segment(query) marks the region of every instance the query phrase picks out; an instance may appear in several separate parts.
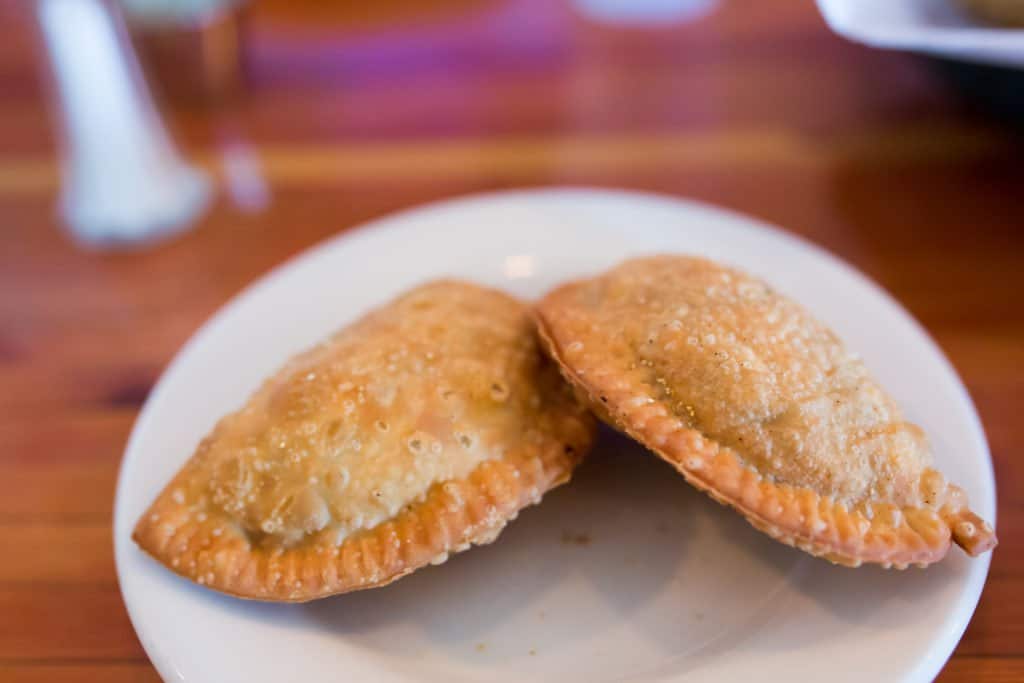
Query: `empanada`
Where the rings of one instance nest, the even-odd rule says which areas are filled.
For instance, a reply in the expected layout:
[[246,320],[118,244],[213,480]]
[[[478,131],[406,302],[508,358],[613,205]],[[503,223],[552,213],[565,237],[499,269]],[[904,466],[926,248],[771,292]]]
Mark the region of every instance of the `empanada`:
[[429,563],[439,564],[451,553],[492,541],[521,508],[539,501],[544,492],[567,481],[593,440],[594,421],[539,349],[528,307],[503,293],[459,282],[442,281],[418,287],[339,332],[327,341],[290,361],[255,393],[241,409],[222,420],[138,522],[133,537],[142,549],[176,572],[211,588],[241,597],[274,601],[303,601],[342,592],[384,585]]
[[741,512],[756,527],[783,542],[849,567],[868,562],[903,568],[910,563],[925,565],[943,558],[952,539],[974,556],[995,546],[994,530],[969,509],[963,492],[930,467],[931,456],[923,430],[905,421],[898,407],[838,338],[804,309],[748,275],[699,258],[664,256],[629,261],[601,276],[556,288],[536,308],[544,345],[581,396],[606,422],[625,432],[674,466],[691,484]]

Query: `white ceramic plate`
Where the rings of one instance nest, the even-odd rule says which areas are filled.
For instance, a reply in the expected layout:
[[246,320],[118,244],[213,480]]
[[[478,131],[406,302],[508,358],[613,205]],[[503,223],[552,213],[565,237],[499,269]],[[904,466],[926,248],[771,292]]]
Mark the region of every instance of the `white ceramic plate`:
[[968,61],[1024,68],[1024,30],[985,25],[972,18],[961,8],[956,0],[817,0],[818,6],[827,22],[834,31],[851,40],[875,47],[914,51]]
[[562,280],[600,271],[629,256],[659,252],[694,252],[747,268],[807,305],[857,348],[906,409],[933,436],[938,464],[967,490],[978,512],[994,520],[994,486],[986,442],[968,395],[946,360],[918,325],[887,295],[849,267],[809,244],[750,219],[698,204],[648,195],[590,190],[554,190],[483,195],[400,213],[331,240],[275,270],[228,304],[197,333],[168,368],[139,417],[126,452],[119,481],[115,515],[116,560],[124,599],[144,647],[167,680],[206,681],[578,680],[830,680],[930,681],[952,651],[976,605],[987,572],[989,556],[970,560],[958,550],[930,570],[842,569],[773,542],[687,485],[671,468],[609,432],[571,484],[549,494],[540,506],[525,511],[492,546],[474,549],[387,587],[300,605],[266,605],[228,598],[181,580],[142,554],[129,539],[133,523],[220,415],[233,409],[286,358],[406,288],[436,276],[453,275],[504,288],[523,297],[535,297]]

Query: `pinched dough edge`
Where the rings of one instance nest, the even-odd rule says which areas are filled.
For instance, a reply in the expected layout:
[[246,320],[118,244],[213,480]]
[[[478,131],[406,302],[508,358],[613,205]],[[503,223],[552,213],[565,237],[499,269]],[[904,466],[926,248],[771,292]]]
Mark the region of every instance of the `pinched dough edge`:
[[314,546],[268,549],[255,547],[242,530],[214,515],[198,521],[185,502],[179,503],[170,495],[186,472],[179,473],[138,523],[132,537],[142,549],[181,576],[236,597],[268,601],[301,602],[355,590],[383,586],[429,564],[442,564],[450,554],[493,541],[508,521],[514,520],[521,509],[539,502],[544,493],[568,481],[590,446],[592,430],[583,425],[563,442],[551,442],[539,453],[510,454],[502,460],[485,460],[466,477],[435,484],[422,501],[409,506],[394,518],[352,535],[335,547]]
[[810,489],[772,481],[744,463],[736,452],[688,427],[657,400],[655,391],[637,371],[624,371],[603,354],[589,350],[584,339],[569,353],[559,344],[551,329],[559,323],[552,299],[574,285],[567,285],[549,295],[534,312],[543,346],[575,390],[579,399],[611,426],[623,431],[677,469],[691,485],[739,511],[753,526],[777,540],[840,565],[856,567],[865,562],[903,569],[912,564],[924,567],[945,557],[952,539],[973,557],[993,548],[997,542],[993,528],[968,508],[966,497],[960,488],[947,482],[935,469],[925,472],[936,500],[935,507],[900,507],[884,502],[867,502],[852,508]]

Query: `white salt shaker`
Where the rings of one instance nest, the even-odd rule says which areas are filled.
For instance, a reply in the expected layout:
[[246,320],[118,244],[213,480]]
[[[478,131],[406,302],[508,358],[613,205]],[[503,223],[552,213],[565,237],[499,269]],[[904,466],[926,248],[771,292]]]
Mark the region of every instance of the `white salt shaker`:
[[63,134],[61,212],[74,237],[83,244],[100,247],[135,245],[175,234],[192,226],[211,200],[211,183],[204,172],[184,162],[174,147],[153,104],[117,10],[105,0],[37,0],[38,19],[54,77]]

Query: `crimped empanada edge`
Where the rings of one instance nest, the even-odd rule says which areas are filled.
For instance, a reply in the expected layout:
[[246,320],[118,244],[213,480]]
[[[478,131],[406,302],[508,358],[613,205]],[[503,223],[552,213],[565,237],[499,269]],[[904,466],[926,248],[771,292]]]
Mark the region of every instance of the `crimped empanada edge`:
[[224,517],[196,514],[183,502],[176,502],[172,492],[184,482],[185,471],[179,472],[139,521],[131,537],[142,550],[181,576],[221,592],[245,599],[279,602],[302,602],[350,591],[386,585],[426,565],[443,563],[450,554],[493,541],[504,527],[521,509],[537,503],[545,493],[567,481],[590,447],[594,432],[587,416],[580,416],[583,423],[561,442],[548,444],[542,451],[483,461],[466,477],[433,485],[422,501],[409,506],[392,519],[347,537],[338,547],[312,546],[269,550],[255,547],[245,534]]
[[[633,438],[674,467],[689,483],[721,503],[733,507],[755,527],[779,541],[838,564],[854,567],[866,562],[904,569],[912,563],[922,567],[940,560],[947,554],[951,537],[973,556],[993,548],[997,542],[993,529],[966,507],[966,499],[958,488],[949,484],[945,497],[950,503],[940,510],[875,503],[854,509],[810,489],[774,482],[744,464],[735,452],[685,425],[652,396],[649,384],[610,365],[600,354],[587,349],[584,340],[574,340],[572,352],[562,348],[552,332],[549,320],[557,300],[579,284],[569,283],[548,294],[533,311],[542,345],[577,392],[578,398],[593,408],[601,419]],[[565,354],[573,355],[570,363]]]

